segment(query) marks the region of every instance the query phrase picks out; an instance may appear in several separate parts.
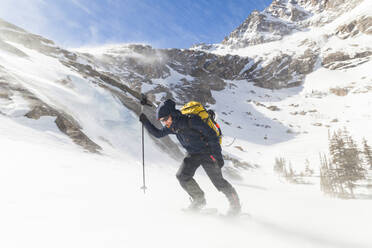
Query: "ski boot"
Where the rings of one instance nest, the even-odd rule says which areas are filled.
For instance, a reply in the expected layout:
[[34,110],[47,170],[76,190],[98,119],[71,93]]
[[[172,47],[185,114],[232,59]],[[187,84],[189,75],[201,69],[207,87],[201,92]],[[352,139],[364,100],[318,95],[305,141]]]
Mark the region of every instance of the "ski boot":
[[196,198],[194,199],[190,197],[190,201],[191,201],[190,205],[185,209],[186,211],[197,212],[199,211],[206,206],[206,201],[204,197]]
[[230,207],[226,214],[228,216],[236,216],[240,214],[241,212],[241,206],[239,198],[235,190],[233,189],[230,193],[226,195],[230,204]]

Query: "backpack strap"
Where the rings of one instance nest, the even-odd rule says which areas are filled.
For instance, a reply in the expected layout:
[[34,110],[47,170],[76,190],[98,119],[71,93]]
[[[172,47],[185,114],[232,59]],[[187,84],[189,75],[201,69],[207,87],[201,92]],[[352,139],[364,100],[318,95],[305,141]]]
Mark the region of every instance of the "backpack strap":
[[187,121],[188,123],[188,127],[191,128],[189,129],[199,134],[200,135],[202,140],[205,140],[206,138],[206,136],[202,134],[202,132],[192,127],[192,117],[193,119],[196,115],[197,116],[199,115],[192,114],[188,114],[186,115],[188,119]]
[[207,118],[210,119],[217,128],[219,132],[219,136],[222,136],[222,132],[220,127],[218,123],[212,118]]

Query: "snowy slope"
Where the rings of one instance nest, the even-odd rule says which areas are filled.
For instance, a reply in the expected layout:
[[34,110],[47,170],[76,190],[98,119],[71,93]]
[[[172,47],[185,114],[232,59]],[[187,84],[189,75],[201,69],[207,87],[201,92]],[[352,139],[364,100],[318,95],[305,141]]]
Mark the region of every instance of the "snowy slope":
[[[165,247],[225,247],[229,246],[238,247],[357,247],[363,248],[372,246],[369,231],[372,227],[370,222],[372,202],[363,200],[347,201],[324,198],[317,190],[304,186],[290,186],[280,183],[273,177],[261,172],[249,173],[246,183],[235,183],[244,204],[244,211],[251,212],[252,218],[225,219],[214,216],[199,216],[182,213],[180,209],[187,204],[187,198],[174,178],[175,168],[151,163],[147,170],[149,191],[144,195],[140,189],[141,181],[141,172],[139,163],[128,156],[123,156],[122,160],[113,159],[106,156],[92,155],[81,153],[80,149],[64,145],[53,136],[45,132],[40,132],[20,125],[16,122],[0,116],[0,146],[2,153],[2,165],[0,169],[0,210],[1,215],[0,232],[0,247],[117,247],[121,246],[136,247],[158,246]],[[216,191],[202,172],[196,176],[207,193],[209,205],[224,211],[228,205],[220,194]],[[29,143],[36,138],[41,143]]]
[[[222,93],[214,93],[217,100],[216,109],[225,109],[218,113],[221,120],[234,123],[230,126],[223,122],[222,126],[226,136],[237,137],[232,146],[223,149],[249,161],[253,161],[270,171],[275,157],[284,157],[292,161],[296,170],[303,171],[306,158],[310,161],[314,169],[318,170],[319,158],[319,153],[328,152],[328,133],[338,129],[346,127],[360,143],[363,136],[368,140],[372,140],[372,116],[370,111],[372,104],[372,93],[371,89],[372,81],[370,70],[372,63],[368,62],[358,67],[342,71],[334,71],[323,68],[316,71],[308,76],[304,85],[296,88],[271,91],[252,86],[246,86],[239,84]],[[340,96],[333,94],[330,89],[341,88],[347,88],[349,92],[346,96]],[[278,109],[274,112],[272,106]]]

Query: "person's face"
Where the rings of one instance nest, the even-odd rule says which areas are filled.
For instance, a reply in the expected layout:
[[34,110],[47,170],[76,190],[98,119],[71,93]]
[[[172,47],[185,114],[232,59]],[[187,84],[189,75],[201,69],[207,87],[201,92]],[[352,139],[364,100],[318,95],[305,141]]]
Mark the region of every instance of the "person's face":
[[172,123],[172,116],[171,115],[164,117],[160,118],[160,122],[168,128],[170,128],[170,127]]

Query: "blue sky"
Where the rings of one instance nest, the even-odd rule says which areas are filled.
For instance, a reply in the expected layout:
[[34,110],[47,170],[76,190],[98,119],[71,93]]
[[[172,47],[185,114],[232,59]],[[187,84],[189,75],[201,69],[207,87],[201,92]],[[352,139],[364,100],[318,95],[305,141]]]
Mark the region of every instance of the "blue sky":
[[54,41],[59,45],[66,47],[95,46],[104,44],[121,43],[132,43],[136,42],[147,43],[158,48],[188,48],[193,44],[202,42],[209,43],[218,43],[234,29],[242,23],[254,9],[262,10],[270,4],[273,0],[163,0],[15,0],[0,0],[0,17],[31,32],[39,34]]

